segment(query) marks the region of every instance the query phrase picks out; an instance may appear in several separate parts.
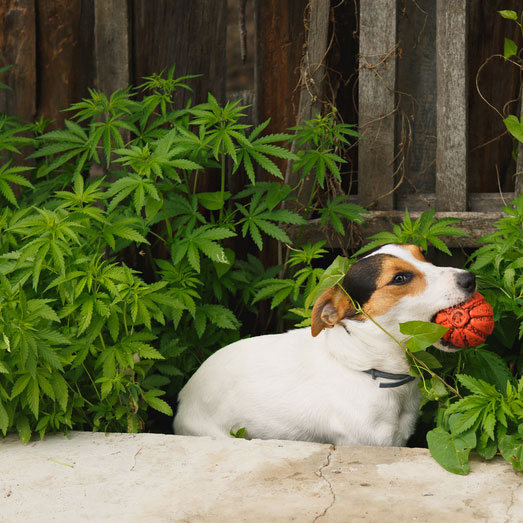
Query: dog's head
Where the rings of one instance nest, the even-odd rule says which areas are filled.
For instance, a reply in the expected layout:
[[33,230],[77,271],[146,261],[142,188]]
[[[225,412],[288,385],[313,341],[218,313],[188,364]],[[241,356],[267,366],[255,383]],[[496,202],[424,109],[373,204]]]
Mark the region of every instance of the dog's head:
[[[316,300],[312,313],[312,335],[316,336],[325,328],[331,328],[335,325],[341,323],[350,330],[349,321],[369,321],[366,315],[370,316],[382,327],[389,332],[397,335],[399,323],[415,320],[432,321],[439,310],[457,305],[470,297],[476,291],[476,283],[474,275],[466,271],[449,267],[438,267],[426,261],[419,246],[390,244],[384,246],[354,263],[350,268],[341,285],[328,289]],[[440,343],[435,345],[442,350],[454,350],[458,348]],[[361,314],[355,307],[356,303],[366,314]]]

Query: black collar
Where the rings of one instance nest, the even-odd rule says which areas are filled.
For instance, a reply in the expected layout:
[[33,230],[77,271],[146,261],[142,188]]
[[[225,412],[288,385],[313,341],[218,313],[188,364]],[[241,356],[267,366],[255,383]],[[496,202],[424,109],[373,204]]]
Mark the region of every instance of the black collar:
[[361,371],[370,375],[371,375],[373,380],[376,380],[376,378],[381,378],[393,380],[398,380],[390,383],[380,383],[379,386],[381,388],[392,388],[399,387],[412,381],[416,378],[407,374],[399,374],[384,372],[379,370],[373,369],[368,369],[370,370]]

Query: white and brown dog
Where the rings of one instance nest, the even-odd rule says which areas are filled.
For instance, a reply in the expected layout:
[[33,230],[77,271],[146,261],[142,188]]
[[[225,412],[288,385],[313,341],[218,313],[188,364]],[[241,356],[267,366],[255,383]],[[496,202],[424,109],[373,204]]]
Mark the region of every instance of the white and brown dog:
[[[399,332],[399,323],[414,320],[431,321],[441,309],[461,303],[474,293],[476,286],[475,277],[467,271],[448,267],[437,267],[426,261],[418,247],[411,245],[386,245],[352,265],[343,282],[343,288],[333,287],[322,294],[313,307],[311,328],[297,329],[283,334],[267,335],[241,340],[218,351],[208,358],[180,392],[178,411],[174,421],[175,434],[225,437],[245,426],[248,438],[298,440],[347,445],[384,445],[403,446],[414,430],[419,408],[420,396],[416,380],[408,375],[409,367],[403,348],[365,316],[357,313],[347,293],[384,329],[398,339],[405,338]],[[455,349],[439,344],[441,350]]]

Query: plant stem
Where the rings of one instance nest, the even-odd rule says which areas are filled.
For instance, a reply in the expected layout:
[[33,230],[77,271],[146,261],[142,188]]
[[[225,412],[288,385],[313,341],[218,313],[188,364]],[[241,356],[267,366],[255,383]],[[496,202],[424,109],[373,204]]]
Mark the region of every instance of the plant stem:
[[225,154],[222,153],[221,162],[221,179],[220,194],[222,205],[220,209],[219,216],[219,221],[221,222],[223,218],[224,200],[225,187],[226,165],[226,158]]
[[165,201],[162,197],[162,209],[164,216],[164,220],[166,227],[169,239],[170,240],[172,240],[173,235],[171,225],[165,209]]
[[[462,397],[458,391],[428,367],[426,363],[419,359],[401,342],[398,339],[385,329],[378,323],[357,304],[356,304],[352,298],[342,286],[338,284],[343,291],[349,298],[356,311],[361,314],[362,314],[387,335],[404,350],[409,357],[415,362],[417,369],[422,368],[434,378],[438,380],[458,397],[461,399]],[[422,377],[421,372],[419,377]]]

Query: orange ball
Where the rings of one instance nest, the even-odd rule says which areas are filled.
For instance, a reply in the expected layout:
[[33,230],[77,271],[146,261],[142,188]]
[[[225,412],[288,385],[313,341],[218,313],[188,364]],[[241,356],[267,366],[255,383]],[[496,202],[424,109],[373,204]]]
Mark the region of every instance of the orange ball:
[[494,328],[493,310],[491,306],[478,291],[473,296],[464,302],[456,306],[444,309],[436,315],[435,322],[450,329],[443,335],[443,339],[460,348],[477,346],[484,342],[487,336],[491,334]]

